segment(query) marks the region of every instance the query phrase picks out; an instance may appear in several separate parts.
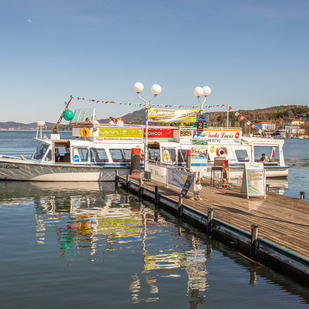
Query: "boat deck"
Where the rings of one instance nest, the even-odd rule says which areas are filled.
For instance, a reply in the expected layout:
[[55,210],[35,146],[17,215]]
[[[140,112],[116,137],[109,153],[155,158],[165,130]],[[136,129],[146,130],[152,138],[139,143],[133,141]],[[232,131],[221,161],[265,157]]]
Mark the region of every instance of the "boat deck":
[[[244,195],[240,197],[240,187],[235,187],[230,189],[222,188],[217,188],[210,185],[209,180],[203,183],[201,194],[202,200],[197,201],[192,198],[192,193],[183,199],[183,204],[187,205],[207,215],[208,208],[213,208],[214,214],[214,219],[218,219],[237,227],[251,234],[251,225],[254,224],[258,225],[258,237],[269,241],[303,257],[309,260],[309,202],[302,200],[267,192],[267,198],[259,197],[251,197],[249,199]],[[160,187],[158,192],[178,202],[180,190],[165,186],[161,183],[152,180],[144,183],[143,186],[154,191],[156,186]]]

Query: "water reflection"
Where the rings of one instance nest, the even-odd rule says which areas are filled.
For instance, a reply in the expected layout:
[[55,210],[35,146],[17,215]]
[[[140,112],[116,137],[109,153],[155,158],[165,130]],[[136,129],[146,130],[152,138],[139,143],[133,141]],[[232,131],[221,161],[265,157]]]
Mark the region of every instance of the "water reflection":
[[[5,187],[5,194],[0,195],[1,204],[5,205],[32,199],[35,207],[35,230],[36,244],[44,246],[50,239],[51,229],[55,232],[60,258],[69,259],[70,265],[74,265],[74,260],[83,257],[92,262],[104,262],[104,255],[109,254],[114,251],[131,250],[139,245],[143,262],[141,271],[133,274],[129,289],[133,303],[146,302],[156,302],[159,298],[158,278],[180,278],[183,271],[187,274],[187,293],[191,298],[192,305],[204,302],[204,296],[200,294],[207,290],[206,252],[205,245],[200,245],[200,240],[191,235],[188,244],[189,250],[180,249],[178,245],[171,245],[167,238],[163,242],[160,238],[164,236],[172,226],[156,209],[152,209],[137,202],[135,197],[116,191],[114,183],[62,183],[58,184],[48,183],[20,183],[9,182],[0,184]],[[148,289],[149,297],[144,298],[145,290]]]
[[[35,228],[34,233],[37,247],[42,253],[45,247],[55,248],[60,260],[77,273],[78,264],[87,261],[92,265],[97,265],[98,272],[104,270],[104,275],[100,280],[106,276],[115,277],[117,287],[125,286],[130,302],[136,304],[145,302],[149,303],[169,299],[171,293],[187,297],[188,305],[192,308],[196,308],[201,304],[208,302],[216,295],[221,297],[223,286],[225,290],[224,294],[230,294],[230,299],[237,294],[239,284],[244,289],[249,286],[262,289],[266,281],[269,289],[279,286],[280,294],[284,297],[282,290],[301,296],[307,304],[309,302],[308,291],[305,284],[300,284],[282,275],[248,259],[237,251],[237,246],[233,251],[233,243],[226,244],[213,238],[208,238],[186,222],[177,219],[172,215],[161,209],[157,209],[147,202],[140,203],[137,198],[128,194],[122,190],[116,190],[113,183],[92,184],[88,183],[65,183],[61,184],[45,183],[28,183],[0,182],[0,205],[6,205],[29,204],[34,205]],[[248,297],[240,296],[248,301],[253,297],[251,290],[247,289]],[[88,265],[82,264],[84,273],[92,270]],[[110,274],[104,267],[104,263],[111,267]],[[119,272],[126,278],[116,277]],[[220,286],[218,291],[213,294],[216,286]],[[94,284],[101,284],[95,280]],[[230,302],[226,301],[225,306]]]

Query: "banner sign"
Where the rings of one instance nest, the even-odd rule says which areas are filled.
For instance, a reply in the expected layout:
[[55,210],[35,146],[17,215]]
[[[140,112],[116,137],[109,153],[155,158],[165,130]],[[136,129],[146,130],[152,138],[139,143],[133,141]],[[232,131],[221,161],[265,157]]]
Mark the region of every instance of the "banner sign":
[[143,139],[144,134],[143,133],[143,129],[141,128],[120,128],[104,127],[100,127],[99,130],[99,137],[108,138],[115,138],[119,139],[126,138],[134,138]]
[[[148,132],[148,137],[151,138],[172,138],[174,137],[173,130],[169,130],[161,129],[162,130],[156,129],[149,129]],[[145,130],[143,131],[145,132]],[[145,133],[144,134],[145,137]]]
[[188,110],[181,110],[161,109],[149,108],[149,121],[152,122],[176,123],[187,122],[196,122],[196,117],[200,112],[201,111],[196,109]]
[[247,198],[249,198],[249,196],[264,196],[265,199],[266,197],[266,179],[264,167],[263,163],[245,163],[242,181],[241,193],[245,193],[247,194]]
[[[185,185],[187,179],[190,178],[193,182],[194,176],[192,173],[190,173],[183,171],[170,168],[167,168],[167,185],[182,189]],[[193,193],[192,189],[190,192]],[[190,188],[189,186],[188,190]]]

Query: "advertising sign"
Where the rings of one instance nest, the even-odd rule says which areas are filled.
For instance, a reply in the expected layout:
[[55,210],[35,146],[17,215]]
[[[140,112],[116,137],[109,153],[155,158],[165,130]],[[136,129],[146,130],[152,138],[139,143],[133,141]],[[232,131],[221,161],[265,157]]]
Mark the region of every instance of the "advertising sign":
[[192,141],[192,145],[208,145],[207,131],[194,131],[193,134]]
[[208,122],[209,118],[209,115],[207,114],[201,114],[197,115],[196,121],[199,122]]
[[245,164],[242,181],[241,193],[245,193],[247,194],[247,198],[249,198],[249,196],[264,196],[265,199],[266,197],[266,179],[264,167],[263,163],[245,163]]
[[[161,129],[163,130],[155,129],[149,129],[148,132],[148,137],[151,138],[173,138],[173,130],[167,130]],[[145,132],[145,130],[143,131]],[[145,137],[145,133],[144,134]]]
[[161,109],[149,108],[149,121],[152,122],[176,123],[187,122],[196,122],[196,117],[200,112],[200,110],[179,110]]
[[184,197],[186,196],[192,183],[194,179],[194,177],[192,176],[188,176],[186,179],[186,181],[183,188],[181,192],[181,196]]
[[141,128],[118,128],[104,127],[100,127],[99,130],[99,137],[106,139],[143,139],[144,134],[143,133],[143,129]]
[[192,182],[194,177],[195,176],[191,173],[185,172],[186,171],[176,170],[171,168],[167,168],[167,184],[168,186],[172,186],[178,188],[183,189],[187,180],[192,178]]

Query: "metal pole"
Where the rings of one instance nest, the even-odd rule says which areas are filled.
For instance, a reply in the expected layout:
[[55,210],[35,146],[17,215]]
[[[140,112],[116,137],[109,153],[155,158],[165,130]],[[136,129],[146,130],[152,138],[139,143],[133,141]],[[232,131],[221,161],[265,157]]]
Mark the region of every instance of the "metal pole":
[[149,113],[149,100],[146,104],[146,122],[145,137],[144,154],[144,171],[148,170],[148,131]]
[[257,246],[258,230],[258,225],[253,224],[252,226],[251,224],[251,248],[250,253],[251,257],[255,257],[256,256]]
[[227,127],[228,129],[229,115],[229,104],[227,107]]
[[64,114],[71,102],[73,98],[73,96],[71,96],[70,100],[69,100],[64,109],[55,126],[53,130],[53,133],[56,133],[58,128],[60,124]]
[[301,191],[300,194],[300,199],[303,200],[304,200],[305,196],[305,192],[303,191]]

